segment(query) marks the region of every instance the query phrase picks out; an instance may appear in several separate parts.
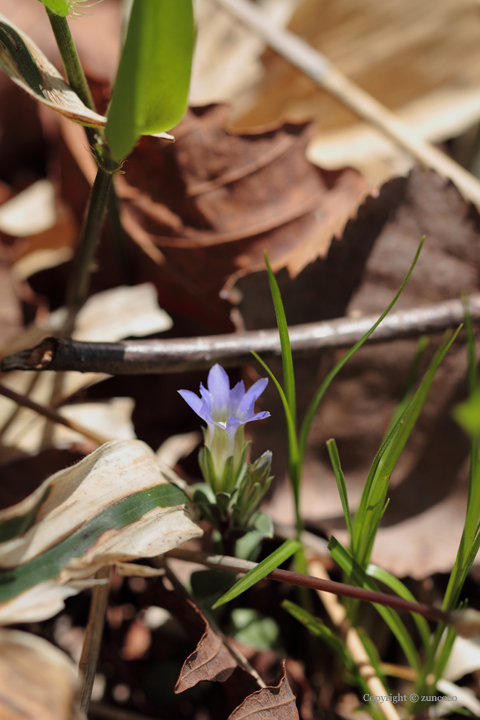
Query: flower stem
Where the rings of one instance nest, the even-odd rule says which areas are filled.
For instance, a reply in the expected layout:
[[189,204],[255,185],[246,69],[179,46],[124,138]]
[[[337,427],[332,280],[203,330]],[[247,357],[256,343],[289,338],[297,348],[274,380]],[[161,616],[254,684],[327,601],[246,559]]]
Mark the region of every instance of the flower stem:
[[[93,259],[100,235],[105,210],[108,206],[111,226],[120,245],[118,255],[125,255],[124,239],[119,212],[119,208],[112,182],[112,175],[119,166],[110,155],[102,128],[84,127],[86,134],[99,169],[92,190],[84,226],[74,262],[74,269],[67,291],[68,318],[62,334],[66,335],[71,334],[78,311],[87,298],[89,286],[89,280]],[[88,85],[86,77],[77,52],[67,19],[59,16],[47,9],[47,13],[58,47],[69,84],[85,105],[92,110],[97,111]]]

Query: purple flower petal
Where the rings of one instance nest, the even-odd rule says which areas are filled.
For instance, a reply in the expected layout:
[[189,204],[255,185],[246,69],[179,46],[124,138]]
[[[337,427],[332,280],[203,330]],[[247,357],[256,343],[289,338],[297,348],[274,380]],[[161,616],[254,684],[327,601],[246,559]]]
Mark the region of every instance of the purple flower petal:
[[237,415],[245,420],[246,422],[249,421],[254,413],[254,406],[256,401],[265,389],[268,383],[268,378],[261,378],[252,385],[246,393],[237,409]]
[[207,387],[213,398],[212,409],[213,414],[220,420],[226,421],[229,415],[230,395],[230,384],[228,376],[225,370],[220,365],[216,364],[209,371]]
[[237,409],[241,402],[245,394],[245,390],[244,381],[239,381],[230,392],[230,412],[236,414]]
[[202,412],[204,404],[201,398],[200,398],[194,393],[188,390],[177,390],[182,397],[187,403],[194,411],[198,415],[204,419],[204,413]]

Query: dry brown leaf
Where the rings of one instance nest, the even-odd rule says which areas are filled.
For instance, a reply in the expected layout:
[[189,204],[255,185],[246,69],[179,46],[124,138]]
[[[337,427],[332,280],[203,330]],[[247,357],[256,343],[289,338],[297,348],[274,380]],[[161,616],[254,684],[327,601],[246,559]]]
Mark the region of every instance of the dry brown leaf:
[[34,635],[18,631],[1,629],[0,634],[0,717],[4,720],[70,720],[74,717],[78,720],[85,720],[85,716],[74,709],[77,686],[77,671],[75,665],[68,656],[43,639]]
[[[158,278],[166,279],[176,303],[189,304],[195,316],[206,306],[213,317],[220,312],[218,294],[235,276],[244,275],[264,267],[263,251],[267,249],[274,269],[286,267],[293,276],[319,256],[324,258],[333,237],[339,235],[367,193],[366,183],[356,171],[348,168],[335,172],[323,171],[307,162],[303,154],[313,129],[309,124],[287,124],[244,134],[231,133],[224,129],[229,110],[226,106],[212,106],[191,110],[175,131],[176,145],[161,148],[155,140],[144,138],[129,159],[125,175],[119,178],[118,189],[123,201],[122,219],[129,234],[158,264]],[[167,290],[160,287],[162,301]]]
[[200,640],[195,651],[188,656],[183,665],[175,687],[175,693],[180,693],[203,681],[214,681],[223,682],[229,678],[237,666],[237,662],[232,656],[221,639],[212,629],[200,610],[191,603],[189,603],[205,624],[205,631]]
[[296,704],[296,700],[290,688],[286,675],[285,663],[283,666],[283,676],[277,686],[263,688],[247,697],[240,706],[235,709],[229,716],[228,720],[246,720],[246,718],[253,720],[298,720],[299,716]]

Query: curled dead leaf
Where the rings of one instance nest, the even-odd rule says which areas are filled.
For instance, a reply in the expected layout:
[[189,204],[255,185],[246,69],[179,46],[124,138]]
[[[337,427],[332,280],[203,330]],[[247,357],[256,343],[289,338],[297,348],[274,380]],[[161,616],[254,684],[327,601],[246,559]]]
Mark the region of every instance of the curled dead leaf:
[[298,720],[299,716],[296,704],[296,699],[289,686],[286,674],[285,663],[283,666],[283,675],[278,685],[271,687],[265,687],[247,697],[230,715],[228,720],[267,720]]
[[104,127],[106,123],[106,118],[94,112],[84,105],[80,99],[38,47],[28,36],[5,17],[0,14],[0,68],[4,70],[16,84],[37,100],[69,119],[88,126]]
[[[124,563],[144,557],[154,557],[203,533],[192,520],[185,506],[188,498],[180,488],[165,480],[153,451],[140,441],[120,441],[106,444],[74,466],[60,471],[44,482],[38,490],[19,504],[0,512],[0,617],[0,624],[52,617],[61,607],[65,598],[96,582],[91,576],[101,567],[119,562],[122,573],[129,572]],[[130,565],[130,574],[135,574],[136,565]],[[145,576],[145,568],[139,567],[138,574]]]
[[205,625],[205,631],[193,653],[188,656],[183,665],[175,687],[175,693],[180,693],[194,686],[202,681],[214,681],[223,682],[229,678],[237,666],[237,662],[230,653],[221,638],[213,630],[201,612],[193,603],[189,603]]

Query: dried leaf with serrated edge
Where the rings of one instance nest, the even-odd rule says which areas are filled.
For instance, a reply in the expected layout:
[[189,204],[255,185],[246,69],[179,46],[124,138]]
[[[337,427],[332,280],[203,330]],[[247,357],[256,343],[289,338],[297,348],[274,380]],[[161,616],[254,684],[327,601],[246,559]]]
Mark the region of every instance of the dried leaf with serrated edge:
[[237,666],[237,662],[230,653],[221,639],[212,629],[200,610],[191,603],[189,603],[205,624],[205,631],[199,642],[195,651],[188,656],[183,665],[175,687],[175,693],[180,693],[194,686],[201,681],[214,681],[223,682],[229,678]]
[[69,119],[85,125],[100,127],[105,126],[106,118],[94,112],[84,105],[78,96],[64,80],[60,74],[36,45],[28,36],[6,18],[0,14],[0,68],[4,70],[16,84],[37,100]]
[[[95,582],[92,576],[102,566],[119,563],[125,573],[124,563],[140,558],[157,556],[203,533],[192,520],[185,506],[189,499],[180,488],[166,480],[152,450],[141,441],[118,441],[106,444],[74,466],[56,473],[21,503],[0,512],[0,620],[2,624],[50,617],[61,609],[65,597],[76,593]],[[172,477],[173,470],[168,470],[168,478]],[[139,575],[145,574],[141,567]]]
[[225,105],[191,109],[175,132],[176,143],[159,151],[158,142],[144,137],[130,157],[123,176],[119,178],[118,191],[123,200],[122,217],[126,229],[139,246],[158,263],[156,281],[161,289],[162,302],[168,302],[167,287],[176,285],[175,302],[183,305],[183,312],[196,315],[207,309],[209,323],[223,311],[227,316],[230,308],[219,303],[218,295],[223,290],[223,297],[235,278],[264,268],[264,249],[268,250],[274,270],[286,267],[293,276],[316,258],[326,256],[332,238],[340,234],[368,192],[367,184],[358,172],[350,168],[334,171],[321,170],[305,160],[305,150],[314,130],[310,123],[289,123],[246,133],[234,133],[227,129],[229,110]]
[[230,715],[228,720],[245,720],[247,717],[250,720],[298,720],[299,716],[296,704],[296,699],[291,690],[286,675],[285,664],[283,664],[283,676],[277,686],[263,688],[247,697]]
[[74,709],[77,686],[77,673],[75,664],[68,656],[43,639],[34,635],[14,630],[0,629],[0,717],[4,720],[23,720],[28,718],[34,720],[70,720],[74,717],[78,720],[85,720],[85,716]]

